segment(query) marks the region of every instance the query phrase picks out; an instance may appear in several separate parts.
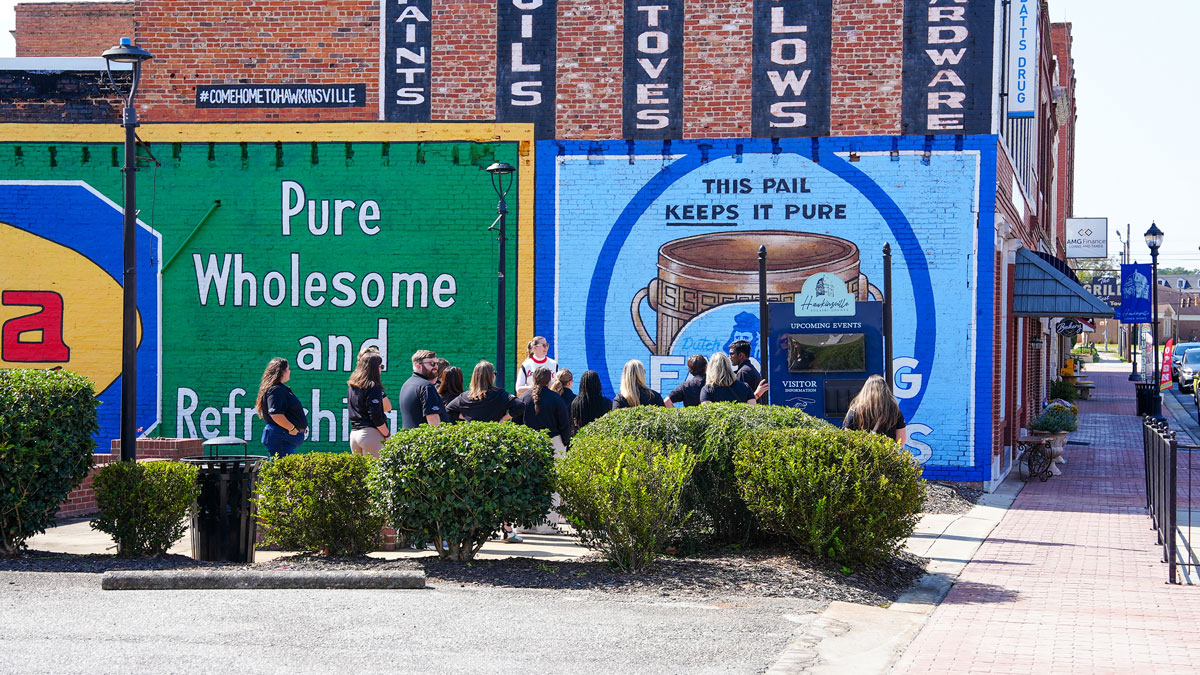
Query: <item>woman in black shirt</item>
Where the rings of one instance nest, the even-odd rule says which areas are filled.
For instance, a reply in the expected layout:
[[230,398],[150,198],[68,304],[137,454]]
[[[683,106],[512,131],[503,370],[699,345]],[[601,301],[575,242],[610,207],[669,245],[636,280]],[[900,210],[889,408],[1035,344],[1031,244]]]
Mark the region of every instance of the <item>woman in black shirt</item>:
[[550,389],[551,372],[547,367],[536,367],[530,377],[531,389],[520,396],[520,400],[524,405],[523,423],[534,430],[548,430],[557,455],[561,455],[565,451],[570,439],[570,423],[569,414],[562,397]]
[[304,440],[308,425],[307,417],[300,401],[285,383],[290,380],[290,368],[287,359],[276,357],[270,361],[261,379],[255,407],[260,417],[267,423],[260,440],[272,457],[282,457],[293,453]]
[[898,406],[898,402],[888,386],[886,380],[881,375],[871,375],[859,393],[851,402],[843,421],[843,429],[872,431],[889,437],[904,445],[907,439],[906,422]]
[[[462,370],[456,367],[448,366],[442,371],[438,391],[443,402],[448,402],[453,400],[464,392]],[[452,413],[448,408],[444,408],[441,415],[443,423],[452,423],[462,420],[457,413]]]
[[377,457],[390,432],[385,414],[389,406],[381,382],[382,359],[376,352],[366,351],[359,358],[357,366],[348,381],[348,394],[347,398],[351,428],[350,445],[353,454],[367,454]]
[[713,353],[709,360],[706,371],[706,382],[700,393],[701,404],[721,402],[756,403],[756,400],[746,384],[734,376],[731,359],[723,352]]
[[624,365],[619,392],[613,401],[613,410],[617,409],[642,405],[664,406],[664,402],[660,394],[646,387],[643,363],[637,360],[630,360]]
[[470,389],[451,400],[446,406],[446,410],[457,419],[466,421],[499,422],[506,421],[523,412],[525,405],[518,398],[503,390],[495,387],[495,369],[493,363],[482,361],[475,366],[472,375]]
[[612,401],[602,395],[601,385],[598,373],[593,370],[587,370],[581,375],[580,386],[580,391],[570,406],[573,432],[578,432],[583,427],[612,410],[613,406]]
[[574,400],[578,396],[572,391],[573,379],[573,375],[571,371],[565,368],[561,368],[552,375],[551,389],[562,397],[569,410]]

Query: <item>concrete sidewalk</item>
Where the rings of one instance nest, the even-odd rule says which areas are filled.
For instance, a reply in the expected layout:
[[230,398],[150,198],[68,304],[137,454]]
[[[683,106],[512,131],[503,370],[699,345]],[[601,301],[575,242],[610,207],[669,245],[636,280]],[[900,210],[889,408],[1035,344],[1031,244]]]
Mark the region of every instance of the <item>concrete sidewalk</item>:
[[[513,557],[526,557],[549,561],[561,561],[573,559],[590,553],[589,549],[580,546],[574,537],[563,535],[545,535],[523,534],[524,543],[506,544],[495,539],[486,543],[477,555],[478,559],[497,559]],[[78,554],[116,554],[115,544],[108,535],[90,528],[87,519],[68,521],[28,540],[28,549],[52,552]],[[435,554],[433,549],[421,551],[412,550],[372,552],[369,556],[384,559],[410,558]],[[255,556],[255,562],[263,562],[284,556],[295,555],[294,551],[257,550]],[[169,553],[187,556],[191,555],[190,532],[169,549]]]
[[1196,640],[1196,627],[1200,622],[1200,587],[1166,585],[1167,568],[1161,559],[1145,508],[1141,422],[1134,414],[1134,395],[1126,364],[1089,364],[1087,373],[1098,385],[1090,401],[1080,401],[1080,429],[1069,440],[1086,445],[1068,445],[1064,476],[1027,484],[900,659],[894,673],[1066,673],[1193,672],[1200,659],[1200,640]]

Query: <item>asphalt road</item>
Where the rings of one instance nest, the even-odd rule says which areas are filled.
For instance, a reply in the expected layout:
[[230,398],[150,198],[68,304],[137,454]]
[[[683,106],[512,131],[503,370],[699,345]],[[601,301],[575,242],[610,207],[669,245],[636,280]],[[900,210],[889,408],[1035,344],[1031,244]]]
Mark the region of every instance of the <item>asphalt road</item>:
[[811,601],[763,598],[699,601],[587,592],[459,587],[388,591],[100,591],[100,575],[0,572],[0,673],[208,673],[295,673],[299,672],[390,673],[758,673],[772,665],[786,644],[803,630],[824,606]]

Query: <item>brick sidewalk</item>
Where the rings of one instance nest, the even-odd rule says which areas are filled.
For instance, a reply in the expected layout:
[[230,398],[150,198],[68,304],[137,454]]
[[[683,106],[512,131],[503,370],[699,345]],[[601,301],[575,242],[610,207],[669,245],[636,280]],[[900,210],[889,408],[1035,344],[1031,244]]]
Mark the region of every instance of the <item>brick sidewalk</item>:
[[1067,445],[1064,476],[1028,483],[896,665],[896,673],[1128,673],[1145,668],[1154,673],[1194,673],[1200,664],[1200,588],[1165,584],[1167,572],[1145,511],[1141,421],[1134,416],[1133,385],[1127,380],[1128,366],[1096,364],[1087,373],[1098,386],[1090,401],[1080,401],[1080,430],[1069,439],[1091,445]]

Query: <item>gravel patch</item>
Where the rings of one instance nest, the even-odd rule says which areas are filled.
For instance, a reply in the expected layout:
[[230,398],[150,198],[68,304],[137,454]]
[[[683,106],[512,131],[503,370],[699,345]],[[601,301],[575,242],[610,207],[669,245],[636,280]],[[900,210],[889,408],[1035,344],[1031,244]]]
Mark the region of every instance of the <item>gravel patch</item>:
[[975,506],[985,492],[956,484],[926,481],[926,499],[923,512],[934,514],[960,514],[965,513]]
[[101,573],[112,570],[241,569],[284,573],[288,571],[405,570],[424,571],[428,586],[478,586],[562,590],[587,590],[626,596],[662,596],[704,599],[726,596],[789,598],[828,602],[834,600],[869,605],[884,605],[893,601],[923,575],[927,560],[902,552],[874,568],[845,574],[839,566],[792,550],[763,548],[743,551],[700,554],[690,557],[663,557],[652,569],[640,574],[626,574],[613,569],[598,555],[560,563],[520,557],[498,560],[477,560],[467,564],[442,560],[435,555],[390,560],[370,557],[336,558],[304,553],[254,564],[203,562],[176,554],[151,558],[118,558],[113,555],[76,555],[30,551],[12,558],[0,558],[0,571]]

